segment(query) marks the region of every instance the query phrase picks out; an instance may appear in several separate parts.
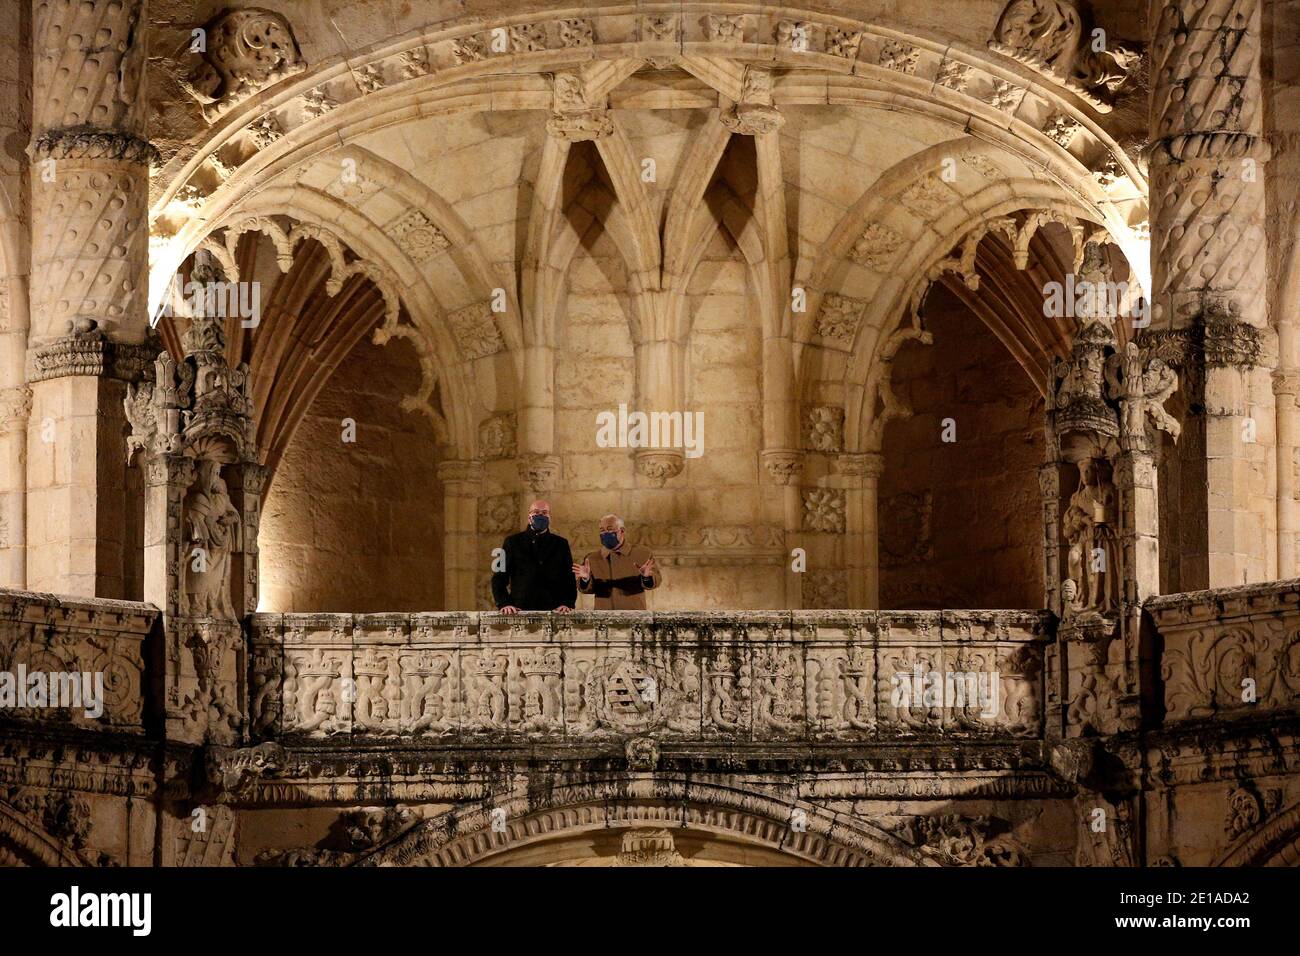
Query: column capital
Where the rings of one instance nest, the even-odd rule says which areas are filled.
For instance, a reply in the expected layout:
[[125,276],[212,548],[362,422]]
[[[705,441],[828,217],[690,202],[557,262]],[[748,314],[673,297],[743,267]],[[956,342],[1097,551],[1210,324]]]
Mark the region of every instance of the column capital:
[[161,347],[152,343],[136,344],[116,342],[94,328],[84,331],[74,331],[65,336],[45,343],[29,351],[29,367],[28,380],[33,383],[70,376],[91,376],[136,381],[144,377],[158,356]]
[[762,465],[775,484],[785,486],[796,484],[801,476],[805,457],[803,452],[795,449],[765,449],[760,454]]

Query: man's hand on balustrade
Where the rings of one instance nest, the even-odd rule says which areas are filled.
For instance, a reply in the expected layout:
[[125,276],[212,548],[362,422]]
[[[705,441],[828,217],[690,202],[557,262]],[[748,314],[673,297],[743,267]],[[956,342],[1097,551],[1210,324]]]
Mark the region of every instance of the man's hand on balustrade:
[[554,613],[562,614],[566,614],[571,613],[572,609],[570,606],[561,605],[554,609]]
[[519,608],[512,605],[506,605],[499,609],[500,613],[510,615],[519,613]]

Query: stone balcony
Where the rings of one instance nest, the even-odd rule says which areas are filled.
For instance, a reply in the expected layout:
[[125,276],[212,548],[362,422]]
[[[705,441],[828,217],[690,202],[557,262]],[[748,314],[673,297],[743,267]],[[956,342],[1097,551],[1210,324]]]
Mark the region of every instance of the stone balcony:
[[[16,684],[31,681],[45,689],[37,705],[22,707],[23,700],[6,701],[4,687],[0,687],[0,720],[62,724],[71,728],[139,733],[143,731],[145,671],[144,643],[160,614],[154,606],[142,603],[99,599],[87,599],[0,588],[0,673]],[[54,676],[62,693],[69,691],[68,676],[97,675],[102,679],[102,714],[88,717],[85,706],[53,706],[49,698],[50,677]],[[23,697],[36,701],[24,691]]]
[[1159,596],[1146,601],[1144,607],[1151,615],[1162,638],[1161,670],[1165,722],[1228,717],[1248,717],[1270,712],[1295,712],[1300,705],[1300,579]]
[[[454,612],[408,614],[259,614],[252,616],[251,720],[255,739],[401,739],[449,748],[634,739],[738,743],[873,742],[959,738],[1038,738],[1042,735],[1044,647],[1049,639],[1050,614],[1036,611],[801,611],[793,612],[580,612],[569,615]],[[932,674],[952,677],[941,701]]]

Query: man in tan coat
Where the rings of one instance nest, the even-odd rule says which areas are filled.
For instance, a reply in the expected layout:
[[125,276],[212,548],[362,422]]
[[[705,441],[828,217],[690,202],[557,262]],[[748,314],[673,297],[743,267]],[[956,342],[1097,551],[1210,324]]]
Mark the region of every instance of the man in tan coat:
[[653,555],[646,547],[626,545],[624,522],[618,515],[610,514],[602,517],[599,528],[602,546],[596,551],[589,552],[582,563],[572,565],[579,592],[595,595],[595,610],[640,610],[646,608],[645,591],[658,586],[661,580]]

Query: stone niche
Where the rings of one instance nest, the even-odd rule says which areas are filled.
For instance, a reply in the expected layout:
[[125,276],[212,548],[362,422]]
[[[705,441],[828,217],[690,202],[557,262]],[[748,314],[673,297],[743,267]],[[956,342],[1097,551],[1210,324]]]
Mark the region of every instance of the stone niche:
[[[1042,402],[1027,374],[984,324],[944,289],[936,288],[927,302],[927,326],[935,338],[932,346],[904,345],[894,363],[892,386],[898,396],[912,405],[913,417],[891,421],[885,430],[883,451],[886,463],[879,490],[881,585],[881,608],[1032,607],[1041,604],[1043,567],[1038,520],[1037,468],[1043,459]],[[955,442],[943,442],[944,418],[955,420]]]

